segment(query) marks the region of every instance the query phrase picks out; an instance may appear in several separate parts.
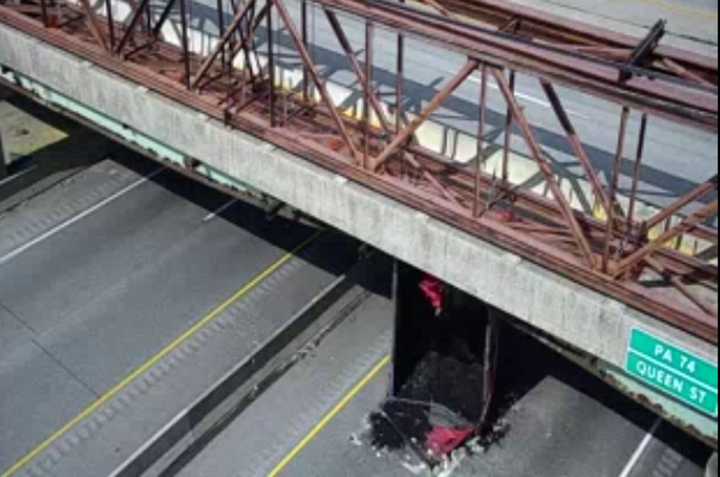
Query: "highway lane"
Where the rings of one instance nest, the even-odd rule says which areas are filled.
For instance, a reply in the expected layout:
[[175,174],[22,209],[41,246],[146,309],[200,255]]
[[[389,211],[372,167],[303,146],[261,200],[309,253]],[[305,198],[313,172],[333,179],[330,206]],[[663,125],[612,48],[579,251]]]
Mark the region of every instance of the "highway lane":
[[[506,352],[516,357],[509,362],[501,360],[502,366],[510,366],[515,374],[511,379],[520,386],[501,389],[503,393],[515,393],[513,406],[503,419],[508,433],[498,441],[456,460],[452,471],[438,475],[462,477],[556,477],[560,476],[617,477],[702,477],[709,451],[674,428],[657,420],[654,416],[562,358],[536,344],[528,343],[519,354],[515,345]],[[396,476],[431,475],[416,457],[376,450],[362,437],[367,430],[367,416],[378,408],[388,390],[388,376],[381,373],[371,383],[305,447],[275,476]],[[517,370],[518,362],[524,362],[525,376]]]
[[[145,176],[148,162],[134,157],[131,161],[141,161],[140,173],[127,169],[120,163],[102,163],[87,180],[77,180],[75,187],[106,189],[106,195],[92,206],[44,228],[25,238],[30,247],[16,247],[0,256],[0,387],[3,398],[0,402],[0,471],[8,468],[123,379],[279,259],[315,234],[315,228],[279,218],[268,223],[264,210],[229,197],[153,164],[150,179]],[[272,302],[254,301],[259,313],[271,313],[262,326],[248,315],[247,326],[243,329],[243,313],[233,310],[238,321],[235,349],[250,352],[278,325],[311,299],[353,260],[353,241],[337,237],[323,240],[322,248],[313,248],[296,260],[280,279],[271,270],[258,285],[275,297]],[[5,216],[7,223],[21,222],[31,209],[39,214],[59,204],[42,196]],[[230,363],[217,361],[217,369],[205,366],[201,379],[185,380],[188,389],[204,390],[203,380],[224,373]],[[124,176],[126,185],[115,191],[105,183],[115,181],[115,175]],[[63,194],[84,196],[70,185],[65,186],[55,199],[61,202]],[[120,435],[123,451],[123,455],[136,450],[127,445],[128,435]],[[166,396],[166,409],[171,410],[180,397]],[[154,432],[149,415],[145,432]],[[294,273],[302,273],[304,280],[291,280]]]
[[[274,469],[317,424],[323,417],[328,415],[337,404],[389,350],[392,338],[392,302],[388,297],[388,292],[373,293],[356,286],[330,313],[345,314],[342,323],[328,335],[243,412],[233,420],[201,450],[178,460],[165,474],[186,477],[209,476],[275,477]],[[305,467],[301,473],[287,473],[298,476],[344,476],[344,467],[352,468],[356,461],[341,462],[337,461],[334,469]],[[347,433],[325,442],[321,451],[334,456],[337,449],[344,449],[351,436]],[[387,290],[390,277],[389,268],[385,266],[377,276]],[[386,465],[385,472],[393,468]],[[365,472],[365,476],[376,475]]]
[[457,460],[452,473],[431,474],[411,451],[390,452],[370,446],[368,418],[386,397],[389,385],[393,306],[383,294],[370,293],[363,296],[356,290],[347,300],[355,304],[343,322],[236,418],[224,425],[221,431],[201,449],[178,460],[164,475],[185,477],[204,476],[280,477],[289,476],[402,477],[440,475],[484,477],[702,477],[709,450],[668,424],[662,423],[654,415],[531,338],[505,330],[500,372],[502,402],[512,404],[501,420],[508,430],[504,437]]
[[545,9],[561,10],[583,15],[589,15],[604,20],[626,25],[630,28],[647,28],[652,26],[654,22],[661,18],[671,19],[668,29],[673,41],[682,45],[682,41],[676,41],[684,39],[702,42],[717,47],[718,37],[717,23],[718,19],[718,3],[713,0],[612,0],[604,2],[602,10],[597,8],[597,3],[590,0],[521,0],[522,3]]

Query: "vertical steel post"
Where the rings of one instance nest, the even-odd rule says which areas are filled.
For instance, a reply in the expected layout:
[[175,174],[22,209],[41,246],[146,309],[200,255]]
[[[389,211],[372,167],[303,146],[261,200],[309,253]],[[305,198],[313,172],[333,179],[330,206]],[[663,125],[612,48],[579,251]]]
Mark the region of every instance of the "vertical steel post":
[[483,63],[482,68],[482,74],[480,94],[480,106],[478,130],[477,153],[477,158],[475,176],[474,216],[477,217],[480,213],[480,186],[482,169],[482,165],[484,158],[485,151],[484,144],[485,129],[487,109],[487,82],[488,78],[487,69],[487,64]]
[[630,109],[625,105],[622,112],[618,142],[616,155],[613,167],[612,177],[610,183],[609,203],[610,205],[608,212],[604,250],[602,262],[602,269],[606,274],[609,270],[609,266],[611,251],[611,244],[614,233],[617,190],[619,186],[619,180],[624,153],[627,125],[630,114]]
[[267,0],[268,9],[267,16],[267,27],[268,49],[268,62],[269,84],[270,89],[269,98],[270,119],[271,127],[276,127],[275,102],[276,97],[275,94],[275,73],[274,50],[273,22],[272,15],[272,0]]
[[151,33],[153,29],[152,24],[151,3],[149,0],[145,5],[145,27],[147,34]]
[[364,89],[363,100],[364,146],[363,168],[367,168],[368,163],[370,135],[370,120],[371,118],[369,93],[373,86],[373,46],[374,28],[372,22],[366,21],[365,44],[365,80],[366,84]]
[[483,363],[483,408],[478,430],[484,425],[489,415],[495,395],[496,391],[497,371],[499,363],[500,331],[500,321],[497,316],[498,312],[495,308],[488,306],[488,320],[486,326]]
[[[217,0],[216,4],[218,19],[218,32],[219,38],[223,38],[225,31],[225,26],[224,9],[223,0]],[[226,47],[223,45],[221,53],[221,61],[224,73],[227,73],[228,69]]]
[[630,196],[630,200],[627,218],[627,231],[631,232],[634,221],[635,211],[640,177],[645,144],[648,121],[648,116],[645,112],[642,116],[637,153],[634,169],[633,181]]
[[[396,89],[396,131],[399,133],[402,129],[403,122],[402,120],[404,113],[403,106],[404,84],[404,55],[405,39],[403,34],[399,32],[397,40],[397,54]],[[400,3],[405,3],[405,0],[400,0]]]
[[180,6],[182,44],[185,74],[185,82],[187,89],[191,89],[191,78],[190,57],[188,37],[188,22],[186,8],[186,0],[179,0]]
[[[510,146],[513,123],[513,114],[511,109],[509,106],[508,109],[506,119],[506,125],[503,156],[501,177],[502,177],[503,182],[507,182],[509,175],[509,164]],[[516,75],[515,71],[511,70],[509,79],[510,89],[513,94],[515,93],[516,79]]]
[[44,27],[47,28],[49,27],[49,23],[47,5],[47,0],[40,0],[41,8],[41,14]]
[[[305,48],[308,49],[309,40],[308,19],[308,4],[307,0],[302,0],[301,7],[301,15],[302,41]],[[303,75],[302,79],[303,101],[307,103],[310,99],[310,95],[309,91],[310,85],[307,66],[303,63]]]
[[[116,37],[115,30],[114,19],[111,0],[105,0],[106,14],[108,25],[109,36],[111,51],[115,50]],[[44,4],[46,0],[42,0],[43,4]]]

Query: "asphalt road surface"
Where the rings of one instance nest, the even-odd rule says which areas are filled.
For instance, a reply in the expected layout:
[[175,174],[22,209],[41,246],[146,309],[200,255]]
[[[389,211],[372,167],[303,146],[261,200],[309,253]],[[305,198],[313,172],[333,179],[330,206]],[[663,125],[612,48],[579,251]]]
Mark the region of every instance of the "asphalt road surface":
[[[305,359],[286,374],[199,452],[184,460],[166,474],[185,477],[204,476],[313,476],[351,476],[355,477],[433,475],[411,451],[389,452],[372,447],[367,436],[369,415],[378,410],[388,391],[390,369],[387,358],[391,348],[393,307],[383,294],[371,294],[359,299],[344,322]],[[452,472],[439,475],[489,477],[703,477],[709,450],[553,352],[528,337],[513,334],[501,363],[501,376],[506,373],[503,397],[511,396],[512,408],[500,419],[507,432],[501,439],[457,460]]]
[[[269,222],[263,209],[233,199],[129,153],[126,157],[100,162],[0,216],[0,423],[0,472],[7,469],[142,366],[209,314],[234,313],[235,338],[225,343],[232,352],[205,367],[196,379],[184,381],[183,388],[201,391],[229,366],[253,350],[351,264],[357,255],[352,240],[330,233],[320,237],[314,227],[279,217]],[[189,403],[178,392],[164,397],[165,407]],[[258,297],[234,295],[248,283],[258,287]],[[150,424],[157,412],[146,409],[147,432],[155,432]],[[81,474],[68,472],[57,475],[94,475],[91,464]],[[232,305],[246,307],[226,311],[228,297],[234,297]],[[119,455],[135,450],[128,440]]]

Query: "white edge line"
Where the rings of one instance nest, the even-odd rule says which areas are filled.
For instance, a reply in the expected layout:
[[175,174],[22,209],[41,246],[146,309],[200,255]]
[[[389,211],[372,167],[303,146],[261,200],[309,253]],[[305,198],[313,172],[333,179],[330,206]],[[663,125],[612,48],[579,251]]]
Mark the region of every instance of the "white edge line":
[[213,212],[210,213],[203,218],[203,223],[208,222],[212,220],[238,202],[240,200],[235,198],[229,201]]
[[0,258],[0,265],[3,265],[29,249],[72,225],[112,202],[113,201],[126,194],[153,178],[165,169],[165,167],[160,167],[150,174],[141,178],[86,210],[47,231],[28,242],[17,248]]
[[645,436],[626,465],[619,477],[629,477],[645,451],[651,443],[662,422],[662,418],[658,418],[653,425],[649,432]]

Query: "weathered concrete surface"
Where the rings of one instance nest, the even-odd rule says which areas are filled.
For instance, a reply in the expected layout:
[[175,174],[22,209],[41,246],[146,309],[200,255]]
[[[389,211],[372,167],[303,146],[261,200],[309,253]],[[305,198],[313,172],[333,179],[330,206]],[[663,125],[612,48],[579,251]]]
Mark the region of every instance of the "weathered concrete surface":
[[426,270],[510,314],[617,366],[624,367],[629,331],[635,327],[643,327],[717,363],[716,347],[559,276],[376,193],[245,134],[228,128],[198,112],[181,106],[66,53],[44,44],[5,25],[0,25],[0,63],[39,81],[78,102],[145,133],[166,144],[286,202],[415,266]]

